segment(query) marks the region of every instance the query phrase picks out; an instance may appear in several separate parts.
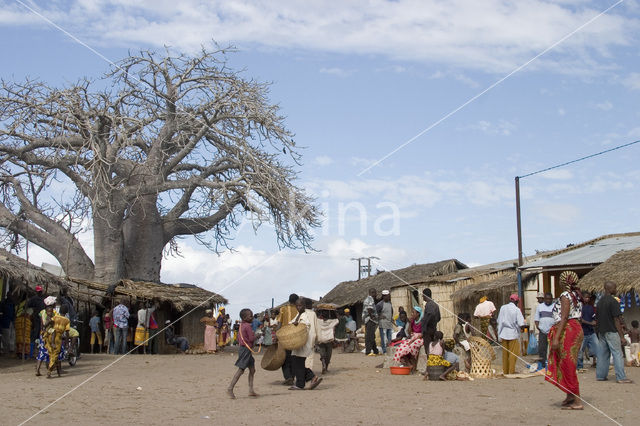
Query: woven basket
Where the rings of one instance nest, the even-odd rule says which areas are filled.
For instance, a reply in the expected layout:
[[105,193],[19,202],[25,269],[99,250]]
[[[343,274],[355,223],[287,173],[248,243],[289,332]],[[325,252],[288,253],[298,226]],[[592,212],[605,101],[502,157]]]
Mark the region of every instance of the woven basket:
[[496,357],[493,349],[487,341],[481,337],[471,336],[468,340],[471,347],[471,367],[470,376],[476,378],[491,378],[494,376],[492,366],[492,360]]
[[295,325],[293,324],[287,324],[280,328],[276,333],[279,345],[286,350],[295,350],[300,348],[305,345],[308,335],[308,331],[306,325],[302,324]]
[[274,371],[280,368],[284,364],[286,356],[285,348],[281,348],[277,343],[268,347],[263,356],[261,362],[261,367],[266,370],[270,371]]

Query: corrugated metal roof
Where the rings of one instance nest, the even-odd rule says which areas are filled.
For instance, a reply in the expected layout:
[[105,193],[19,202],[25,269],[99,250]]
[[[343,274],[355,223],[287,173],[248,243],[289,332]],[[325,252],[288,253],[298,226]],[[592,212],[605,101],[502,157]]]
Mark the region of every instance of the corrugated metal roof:
[[607,260],[613,255],[622,250],[630,250],[640,248],[640,235],[629,235],[602,239],[591,244],[567,251],[554,256],[534,260],[523,265],[523,269],[546,267],[557,267],[573,265],[584,265],[599,264]]

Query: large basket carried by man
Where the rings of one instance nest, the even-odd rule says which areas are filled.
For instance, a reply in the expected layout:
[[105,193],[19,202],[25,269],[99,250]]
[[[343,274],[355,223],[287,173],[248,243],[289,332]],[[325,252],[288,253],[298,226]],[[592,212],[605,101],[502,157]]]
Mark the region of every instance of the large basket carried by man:
[[300,348],[305,345],[308,335],[308,331],[305,324],[300,324],[296,325],[292,324],[285,324],[276,333],[278,344],[282,349],[289,350],[295,350]]

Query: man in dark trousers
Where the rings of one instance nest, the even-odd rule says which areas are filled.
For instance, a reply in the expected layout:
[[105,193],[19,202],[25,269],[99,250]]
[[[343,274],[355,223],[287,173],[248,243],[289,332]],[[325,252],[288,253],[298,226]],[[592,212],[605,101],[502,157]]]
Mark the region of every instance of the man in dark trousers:
[[622,347],[627,344],[620,319],[621,314],[619,302],[612,296],[616,294],[616,284],[608,280],[604,285],[605,295],[597,302],[596,313],[596,330],[598,337],[598,343],[599,353],[597,357],[596,378],[599,381],[606,381],[609,368],[609,358],[613,356],[615,374],[617,383],[631,383],[632,381],[627,378],[624,369],[624,361],[622,353]]
[[[296,293],[289,295],[289,302],[281,308],[279,313],[276,319],[281,327],[290,323],[295,319],[298,314],[296,306],[299,297]],[[292,360],[291,350],[286,350],[286,357],[282,369],[284,380],[283,384],[290,386],[294,384],[294,376]]]
[[31,347],[33,351],[34,346],[37,351],[37,346],[34,340],[39,339],[41,326],[41,320],[39,316],[40,312],[45,309],[44,298],[44,294],[42,286],[38,285],[35,288],[36,293],[37,294],[28,299],[26,307],[32,309],[32,327],[30,339],[32,345]]
[[377,292],[375,288],[370,288],[368,296],[364,299],[363,304],[362,320],[365,326],[365,354],[368,356],[375,356],[379,353],[375,339],[375,332],[378,327],[378,323],[379,321],[377,312],[375,299],[377,295]]
[[[423,316],[421,322],[421,324],[425,353],[428,359],[429,344],[434,340],[434,335],[437,329],[437,325],[441,318],[439,307],[436,302],[432,298],[432,293],[430,288],[425,288],[423,291],[423,299],[425,302],[425,306],[423,310]],[[428,377],[425,369],[425,379]]]

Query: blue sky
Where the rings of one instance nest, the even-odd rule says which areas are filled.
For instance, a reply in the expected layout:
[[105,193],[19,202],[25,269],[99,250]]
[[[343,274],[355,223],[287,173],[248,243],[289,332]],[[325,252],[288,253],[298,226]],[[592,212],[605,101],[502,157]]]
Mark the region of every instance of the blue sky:
[[[38,16],[17,1],[0,1],[0,47],[3,53],[0,76],[11,81],[33,76],[57,86],[84,76],[97,77],[109,68],[106,61],[44,20],[44,16],[110,60],[119,60],[130,50],[170,48],[174,51],[192,52],[204,43],[234,44],[239,50],[228,57],[232,66],[259,80],[272,82],[270,99],[279,104],[300,146],[304,147],[299,183],[316,195],[325,215],[325,227],[317,231],[316,253],[279,252],[268,225],[255,234],[248,223],[241,227],[235,241],[236,252],[217,256],[188,240],[182,241],[183,258],[165,260],[162,277],[165,282],[195,282],[229,297],[233,313],[246,305],[256,310],[282,300],[292,291],[318,297],[341,281],[355,277],[354,256],[380,256],[376,267],[382,270],[453,257],[474,266],[517,256],[513,178],[519,175],[640,139],[640,50],[640,4],[626,0],[599,16],[616,1],[455,1],[254,2],[138,1],[88,1],[22,2],[43,16]],[[603,234],[637,230],[640,211],[639,145],[522,180],[524,254],[587,240]],[[364,174],[360,172],[553,45],[550,50]],[[34,248],[35,261],[52,261]],[[82,237],[90,252],[91,238]]]

